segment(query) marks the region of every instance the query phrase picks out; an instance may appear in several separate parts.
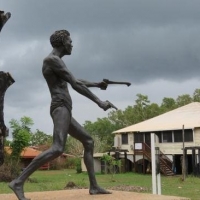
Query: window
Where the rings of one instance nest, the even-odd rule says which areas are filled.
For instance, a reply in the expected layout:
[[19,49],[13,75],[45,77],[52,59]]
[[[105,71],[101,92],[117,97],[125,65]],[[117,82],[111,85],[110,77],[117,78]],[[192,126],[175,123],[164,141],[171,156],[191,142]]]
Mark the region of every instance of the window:
[[126,133],[124,134],[122,134],[122,144],[128,144],[128,134]]
[[191,129],[187,129],[185,130],[184,131],[184,138],[185,142],[193,142],[193,130]]
[[174,142],[183,142],[182,131],[183,130],[175,130],[174,133]]
[[142,143],[143,141],[143,133],[134,133],[134,142],[137,143]]
[[163,131],[163,143],[173,142],[172,141],[172,131]]
[[143,134],[145,135],[145,143],[149,145],[150,146],[151,141],[150,137],[150,133],[148,132]]
[[[185,129],[184,132],[184,141],[187,142],[193,142],[193,130],[191,129]],[[182,130],[178,130],[174,131],[174,142],[183,142],[183,137],[182,137],[183,135]]]

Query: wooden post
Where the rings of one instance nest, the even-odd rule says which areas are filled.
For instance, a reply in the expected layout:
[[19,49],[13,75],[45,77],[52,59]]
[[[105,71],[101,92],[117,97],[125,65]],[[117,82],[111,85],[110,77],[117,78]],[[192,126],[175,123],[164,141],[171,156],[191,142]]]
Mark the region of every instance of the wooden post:
[[185,166],[186,168],[185,163],[185,141],[184,137],[185,139],[184,134],[184,124],[182,128],[182,132],[183,146],[183,153],[182,166],[182,177],[183,181],[185,181],[185,177],[186,171]]
[[198,176],[200,176],[200,149],[198,149]]
[[185,149],[185,169],[186,169],[185,173],[186,171],[185,175],[187,176],[188,174],[188,160],[187,153],[187,149]]
[[192,162],[193,172],[194,176],[196,176],[195,163],[196,163],[195,160],[195,150],[196,149],[192,148]]
[[127,153],[128,152],[124,151],[125,164],[125,174],[128,170],[127,169],[128,162],[127,164]]

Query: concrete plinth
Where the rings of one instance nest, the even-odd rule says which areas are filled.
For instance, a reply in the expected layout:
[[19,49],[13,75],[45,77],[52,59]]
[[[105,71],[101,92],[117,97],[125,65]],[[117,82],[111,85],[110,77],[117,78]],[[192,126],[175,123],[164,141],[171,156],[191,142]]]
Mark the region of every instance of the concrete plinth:
[[[112,194],[106,195],[89,195],[88,190],[89,189],[80,189],[76,190],[70,190],[52,191],[38,192],[26,193],[26,197],[31,199],[32,200],[128,200],[156,200],[190,200],[189,198],[170,196],[156,195],[139,193],[131,192],[117,191],[109,190],[113,193]],[[0,200],[17,200],[16,196],[13,194],[0,194]]]

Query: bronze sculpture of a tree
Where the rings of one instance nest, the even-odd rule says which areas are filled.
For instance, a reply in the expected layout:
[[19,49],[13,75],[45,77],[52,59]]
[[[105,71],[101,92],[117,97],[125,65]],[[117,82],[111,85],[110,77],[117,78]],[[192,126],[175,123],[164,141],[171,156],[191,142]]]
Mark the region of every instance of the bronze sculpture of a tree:
[[[4,99],[5,93],[7,89],[10,85],[14,83],[14,80],[8,72],[6,72],[0,71],[0,167],[3,163],[4,161],[4,140],[5,138],[8,134],[8,129],[5,125],[4,120],[4,111],[3,113],[4,105]],[[3,27],[11,16],[11,13],[3,13],[5,12],[0,10],[0,33]]]

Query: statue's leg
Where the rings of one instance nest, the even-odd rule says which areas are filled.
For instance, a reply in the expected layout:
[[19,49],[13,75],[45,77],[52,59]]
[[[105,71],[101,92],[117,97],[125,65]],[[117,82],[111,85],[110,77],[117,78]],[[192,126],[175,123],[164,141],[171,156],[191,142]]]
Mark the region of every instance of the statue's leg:
[[94,170],[93,153],[94,146],[94,142],[92,138],[83,128],[73,117],[69,128],[69,134],[73,137],[77,139],[83,144],[84,148],[84,160],[87,170],[89,176],[90,186],[90,191],[89,189],[90,194],[110,194],[110,192],[105,190],[105,189],[99,187],[97,183]]
[[53,121],[54,125],[53,142],[52,146],[47,150],[40,154],[35,158],[33,160],[25,169],[20,175],[19,177],[12,181],[9,185],[9,186],[15,193],[19,200],[28,200],[24,195],[23,186],[25,181],[32,173],[45,164],[54,159],[63,153],[66,142],[68,129],[69,129],[69,125],[71,121],[71,115],[68,110],[64,107],[58,107],[53,111],[52,116]]

